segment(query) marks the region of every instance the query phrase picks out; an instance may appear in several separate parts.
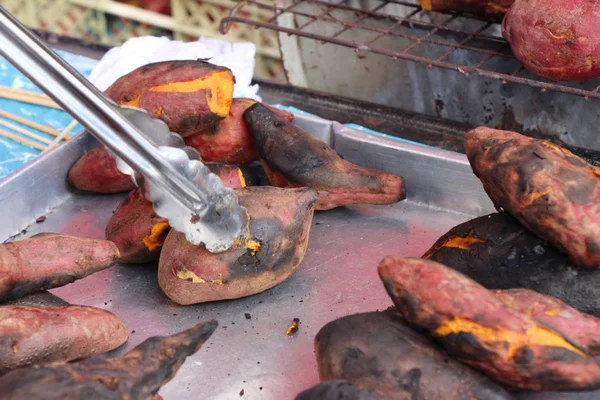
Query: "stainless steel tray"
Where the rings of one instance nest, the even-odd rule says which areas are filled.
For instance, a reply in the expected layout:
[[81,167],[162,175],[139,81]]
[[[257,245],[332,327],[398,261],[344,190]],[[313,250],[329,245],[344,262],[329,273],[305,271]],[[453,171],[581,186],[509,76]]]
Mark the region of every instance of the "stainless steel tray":
[[[296,394],[319,381],[313,351],[313,337],[323,325],[336,318],[349,314],[387,308],[391,303],[377,275],[376,265],[386,255],[420,256],[442,234],[452,227],[475,216],[493,212],[494,208],[470,168],[466,156],[385,136],[348,128],[337,123],[309,116],[297,115],[296,123],[334,147],[344,158],[355,163],[402,174],[407,182],[407,200],[392,206],[358,205],[315,214],[307,254],[296,273],[282,284],[261,294],[241,299],[182,307],[171,303],[158,287],[155,266],[117,266],[50,292],[71,303],[95,306],[112,311],[121,318],[130,331],[130,341],[113,353],[120,354],[150,336],[169,334],[188,328],[197,322],[215,318],[221,323],[219,329],[201,351],[189,358],[174,379],[160,390],[165,399],[293,399]],[[86,151],[98,144],[89,135],[82,135],[34,161],[23,169],[0,182],[0,212],[4,220],[0,227],[0,239],[4,240],[18,234],[19,239],[40,232],[54,231],[88,237],[104,238],[104,227],[123,195],[84,195],[74,193],[65,181],[68,169]],[[286,329],[295,317],[300,318],[300,330],[295,336],[286,337]],[[42,223],[34,223],[42,214],[48,218]]]

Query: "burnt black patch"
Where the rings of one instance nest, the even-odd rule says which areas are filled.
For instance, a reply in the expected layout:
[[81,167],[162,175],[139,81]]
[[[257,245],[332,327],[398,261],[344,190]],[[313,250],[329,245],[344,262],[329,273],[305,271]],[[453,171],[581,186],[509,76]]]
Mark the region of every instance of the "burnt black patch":
[[515,353],[514,356],[514,361],[518,364],[522,366],[525,366],[530,365],[534,358],[534,354],[530,348],[526,346],[521,346],[523,347],[518,348]]
[[414,399],[419,399],[420,380],[422,375],[422,371],[418,368],[414,368],[409,370],[406,374],[398,379],[397,383],[399,388],[407,392],[412,394]]
[[367,377],[381,378],[386,373],[378,366],[378,361],[376,356],[369,356],[360,349],[351,345],[346,350],[342,358],[341,365],[341,378],[352,380]]
[[476,336],[469,332],[459,332],[457,333],[451,333],[447,335],[437,337],[445,346],[448,350],[448,352],[463,360],[470,360],[475,361],[491,359],[495,354],[483,347],[480,341]]
[[[179,129],[182,131],[190,131],[196,129],[201,124],[201,119],[200,115],[191,114],[181,118],[179,125]],[[205,117],[203,122],[208,126],[211,118]],[[211,114],[210,112],[206,114]]]
[[595,253],[596,253],[600,252],[600,245],[596,242],[595,238],[593,238],[587,237],[585,240],[586,247],[588,252]]

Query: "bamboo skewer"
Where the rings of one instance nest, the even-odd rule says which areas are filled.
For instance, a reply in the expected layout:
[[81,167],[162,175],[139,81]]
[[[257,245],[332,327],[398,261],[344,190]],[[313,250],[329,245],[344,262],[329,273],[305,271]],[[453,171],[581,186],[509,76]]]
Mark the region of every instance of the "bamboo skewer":
[[18,126],[4,120],[0,119],[0,125],[6,127],[22,134],[36,140],[46,144],[48,145],[52,143],[52,140],[46,138],[37,134],[22,128]]
[[78,124],[78,120],[73,120],[56,138],[52,141],[46,149],[44,149],[42,153],[45,153],[55,147],[63,138],[67,136],[74,127]]
[[0,98],[9,99],[31,104],[43,106],[57,109],[62,110],[62,109],[59,105],[49,98],[43,98],[38,96],[27,94],[19,93],[12,90],[6,90],[11,88],[0,87]]
[[[55,137],[60,136],[61,132],[49,126],[38,123],[17,115],[1,110],[0,111],[0,116],[4,117],[23,124],[49,134]],[[69,137],[65,137],[64,140],[69,140]]]
[[42,151],[45,150],[46,146],[39,143],[22,137],[11,133],[0,129],[0,136],[10,139],[14,141]]

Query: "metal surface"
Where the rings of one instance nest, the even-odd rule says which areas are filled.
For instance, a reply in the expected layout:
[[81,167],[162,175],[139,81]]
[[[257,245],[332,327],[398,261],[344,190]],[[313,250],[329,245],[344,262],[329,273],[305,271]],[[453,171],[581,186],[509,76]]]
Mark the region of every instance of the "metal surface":
[[63,60],[0,5],[0,53],[43,90],[64,109],[70,113],[113,153],[120,159],[118,163],[120,171],[135,177],[147,198],[153,202],[157,214],[168,219],[173,228],[186,234],[186,239],[195,244],[204,243],[209,251],[225,251],[243,234],[245,220],[235,192],[227,187],[199,161],[200,157],[195,150],[185,147],[181,137],[170,133],[165,123],[151,118],[145,111],[127,107],[120,107],[109,99]]

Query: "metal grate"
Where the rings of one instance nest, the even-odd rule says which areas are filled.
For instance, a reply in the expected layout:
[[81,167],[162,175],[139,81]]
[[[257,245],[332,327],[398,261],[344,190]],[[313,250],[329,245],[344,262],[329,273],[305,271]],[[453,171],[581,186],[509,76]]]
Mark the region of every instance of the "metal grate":
[[[424,12],[419,5],[409,1],[393,0],[343,0],[336,3],[320,0],[288,0],[284,3],[274,3],[258,0],[244,0],[234,8],[229,16],[222,19],[220,25],[220,33],[226,33],[232,23],[241,23],[285,33],[354,49],[360,58],[372,53],[380,54],[396,60],[407,60],[435,67],[454,70],[466,75],[474,74],[509,82],[537,87],[543,91],[550,90],[591,98],[600,98],[600,79],[579,83],[558,83],[545,80],[526,71],[513,56],[508,43],[500,36],[498,23],[455,13]],[[264,22],[238,16],[238,12],[247,4],[272,11],[274,16]],[[279,21],[289,21],[291,16],[293,27],[283,26]]]

